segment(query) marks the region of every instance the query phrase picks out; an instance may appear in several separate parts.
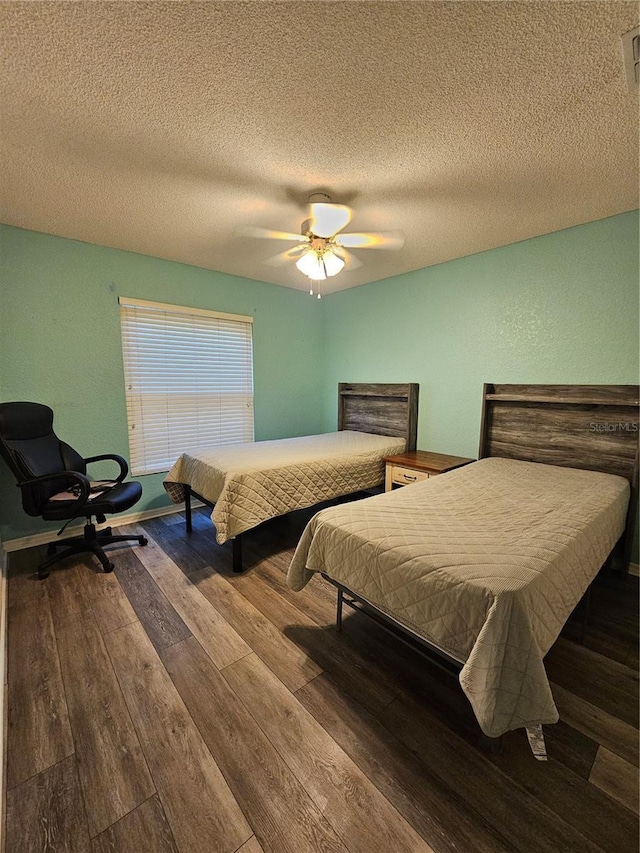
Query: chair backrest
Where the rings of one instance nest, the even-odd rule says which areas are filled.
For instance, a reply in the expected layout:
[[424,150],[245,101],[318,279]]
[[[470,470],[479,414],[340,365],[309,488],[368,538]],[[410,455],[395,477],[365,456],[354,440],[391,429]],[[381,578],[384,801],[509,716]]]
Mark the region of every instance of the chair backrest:
[[[0,453],[20,484],[33,478],[69,470],[86,473],[86,466],[82,457],[72,448],[57,437],[53,429],[53,411],[46,405],[29,402],[0,402]],[[52,495],[64,489],[67,484],[65,480],[53,479],[44,483],[22,488],[22,498],[24,511],[30,515],[39,515],[42,507]]]

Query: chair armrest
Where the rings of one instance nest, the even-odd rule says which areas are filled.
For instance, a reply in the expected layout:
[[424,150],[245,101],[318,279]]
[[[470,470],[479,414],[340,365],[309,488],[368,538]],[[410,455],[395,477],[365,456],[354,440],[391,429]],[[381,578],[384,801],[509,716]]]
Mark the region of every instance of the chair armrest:
[[115,481],[117,483],[122,483],[128,474],[129,470],[128,465],[124,458],[116,454],[105,454],[83,459],[86,465],[98,461],[112,460],[117,462],[120,468],[120,472]]
[[90,482],[86,476],[80,472],[70,471],[61,471],[21,481],[17,485],[23,490],[54,480],[65,480],[71,484],[78,485],[81,492],[76,499],[77,503],[80,505],[88,501],[91,489]]

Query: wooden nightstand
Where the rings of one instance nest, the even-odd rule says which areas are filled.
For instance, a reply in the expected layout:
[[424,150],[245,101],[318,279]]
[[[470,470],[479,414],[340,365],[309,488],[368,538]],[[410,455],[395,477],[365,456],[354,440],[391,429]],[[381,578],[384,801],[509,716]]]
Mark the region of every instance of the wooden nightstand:
[[385,458],[385,491],[391,491],[394,485],[406,485],[427,479],[470,463],[477,460],[471,458],[461,457],[423,451],[415,451]]

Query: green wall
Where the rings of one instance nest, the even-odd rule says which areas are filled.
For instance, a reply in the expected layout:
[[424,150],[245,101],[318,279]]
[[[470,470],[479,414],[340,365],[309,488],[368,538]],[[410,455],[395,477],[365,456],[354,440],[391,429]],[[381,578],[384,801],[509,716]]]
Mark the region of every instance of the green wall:
[[326,429],[335,421],[337,381],[419,382],[418,448],[473,457],[478,453],[482,383],[531,383],[638,384],[638,311],[639,267],[638,210],[331,295],[325,302],[324,329],[325,362],[323,391]]
[[[0,400],[30,400],[46,403],[54,409],[56,433],[86,456],[110,451],[129,457],[118,303],[119,295],[254,316],[255,438],[266,439],[319,432],[322,428],[322,402],[319,393],[322,345],[318,303],[303,292],[114,249],[105,248],[2,225],[0,235]],[[4,540],[44,530],[42,522],[23,515],[18,490],[4,465],[0,465],[0,537]],[[142,510],[168,503],[159,474],[140,477],[144,496],[136,508]]]
[[[598,383],[638,383],[638,215],[636,211],[330,295],[319,302],[306,293],[117,250],[108,249],[5,226],[0,229],[0,400],[29,399],[49,403],[55,411],[57,432],[86,455],[112,450],[128,457],[128,451],[117,295],[254,315],[254,352],[256,439],[275,438],[335,429],[338,381],[419,382],[419,448],[471,456],[477,454],[483,382]],[[4,540],[42,530],[42,522],[23,515],[15,488],[3,466],[0,470],[0,534]],[[140,478],[145,488],[140,510],[167,503],[159,474]],[[375,264],[375,251],[366,260]]]

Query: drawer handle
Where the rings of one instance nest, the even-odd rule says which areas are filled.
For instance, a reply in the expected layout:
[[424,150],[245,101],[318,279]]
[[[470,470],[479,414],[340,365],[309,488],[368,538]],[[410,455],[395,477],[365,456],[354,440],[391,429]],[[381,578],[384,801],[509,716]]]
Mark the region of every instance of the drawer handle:
[[411,476],[407,474],[403,474],[403,477],[408,480],[413,481],[414,481],[418,478],[415,476]]

